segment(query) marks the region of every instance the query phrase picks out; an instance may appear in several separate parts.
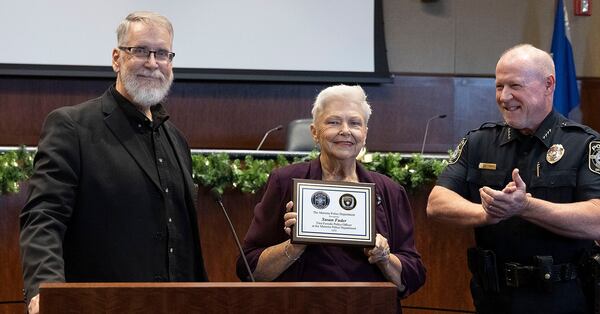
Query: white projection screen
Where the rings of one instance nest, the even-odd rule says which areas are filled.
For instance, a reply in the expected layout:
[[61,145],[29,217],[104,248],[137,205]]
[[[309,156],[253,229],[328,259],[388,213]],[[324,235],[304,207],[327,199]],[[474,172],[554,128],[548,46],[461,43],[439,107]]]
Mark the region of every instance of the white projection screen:
[[114,76],[110,67],[111,50],[116,46],[116,26],[130,12],[138,10],[156,11],[166,16],[172,21],[175,31],[173,51],[177,54],[173,62],[177,79],[253,80],[345,82],[369,83],[386,82],[390,80],[384,41],[381,0],[177,0],[173,1],[125,0],[84,1],[78,0],[43,0],[39,1],[5,1],[0,12],[0,28],[5,46],[0,51],[0,75],[68,76],[77,77],[103,77]]

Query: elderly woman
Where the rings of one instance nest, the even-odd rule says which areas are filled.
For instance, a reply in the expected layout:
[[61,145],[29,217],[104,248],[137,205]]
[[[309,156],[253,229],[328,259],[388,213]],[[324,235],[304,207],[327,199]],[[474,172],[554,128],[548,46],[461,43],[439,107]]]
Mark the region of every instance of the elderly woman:
[[[365,145],[368,130],[367,123],[372,111],[361,86],[338,85],[324,89],[317,97],[312,110],[313,121],[311,128],[313,138],[321,148],[320,157],[310,162],[292,165],[274,170],[270,175],[264,195],[260,203],[255,207],[253,220],[244,241],[244,251],[256,280],[270,281],[390,281],[397,286],[401,296],[405,296],[417,290],[425,281],[425,270],[414,244],[411,210],[404,188],[383,175],[365,170],[355,159]],[[290,243],[291,228],[296,222],[297,213],[291,211],[293,207],[292,198],[293,189],[292,178],[298,178],[330,181],[363,182],[375,183],[376,201],[376,243],[374,247],[362,249],[357,247],[313,244],[307,245]],[[248,280],[246,267],[238,260],[237,274],[243,280]]]

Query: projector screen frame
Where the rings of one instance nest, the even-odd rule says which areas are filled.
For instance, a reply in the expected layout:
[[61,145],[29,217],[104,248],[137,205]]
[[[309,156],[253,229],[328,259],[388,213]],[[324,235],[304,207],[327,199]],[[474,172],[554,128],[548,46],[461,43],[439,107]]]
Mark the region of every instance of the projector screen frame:
[[[329,83],[333,82],[344,83],[391,83],[394,79],[389,70],[385,40],[382,0],[374,0],[374,72],[305,71],[277,70],[263,70],[199,68],[184,68],[174,67],[175,80],[210,80],[255,81],[300,82],[316,82]],[[0,63],[0,76],[53,77],[80,78],[114,78],[115,74],[110,66],[59,65]]]

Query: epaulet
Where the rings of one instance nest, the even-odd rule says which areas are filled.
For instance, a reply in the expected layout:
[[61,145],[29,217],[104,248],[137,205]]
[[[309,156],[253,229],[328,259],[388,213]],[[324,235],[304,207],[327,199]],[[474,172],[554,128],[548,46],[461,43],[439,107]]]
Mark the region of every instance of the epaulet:
[[498,127],[503,127],[507,124],[503,121],[500,121],[496,122],[484,122],[479,128],[473,129],[472,129],[466,133],[469,134],[473,132],[485,129],[493,128]]
[[580,130],[596,137],[600,137],[600,134],[596,131],[588,126],[578,123],[563,117],[561,117],[559,121],[559,125],[561,128],[570,129],[575,129]]

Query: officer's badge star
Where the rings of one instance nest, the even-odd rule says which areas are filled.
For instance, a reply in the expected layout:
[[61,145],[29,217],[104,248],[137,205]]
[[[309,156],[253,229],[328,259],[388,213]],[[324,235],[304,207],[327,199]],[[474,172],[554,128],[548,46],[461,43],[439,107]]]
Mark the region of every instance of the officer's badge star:
[[600,174],[600,141],[591,141],[589,145],[589,169],[593,172],[599,174]]

